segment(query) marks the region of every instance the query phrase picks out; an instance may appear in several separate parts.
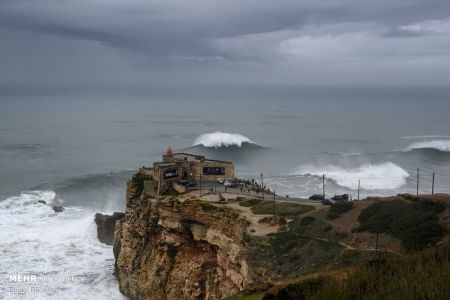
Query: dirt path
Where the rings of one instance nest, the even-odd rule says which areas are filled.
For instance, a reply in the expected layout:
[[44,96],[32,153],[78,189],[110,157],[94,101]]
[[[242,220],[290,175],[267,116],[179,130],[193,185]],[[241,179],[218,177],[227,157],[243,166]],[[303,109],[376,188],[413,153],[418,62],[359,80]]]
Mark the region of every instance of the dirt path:
[[245,207],[241,206],[237,203],[229,203],[225,205],[231,208],[240,212],[240,214],[246,218],[250,223],[250,224],[247,230],[248,234],[256,236],[264,236],[271,233],[275,233],[279,231],[279,226],[275,224],[274,225],[266,223],[259,223],[260,220],[265,217],[271,217],[271,214],[261,214],[256,215],[252,212],[250,207]]

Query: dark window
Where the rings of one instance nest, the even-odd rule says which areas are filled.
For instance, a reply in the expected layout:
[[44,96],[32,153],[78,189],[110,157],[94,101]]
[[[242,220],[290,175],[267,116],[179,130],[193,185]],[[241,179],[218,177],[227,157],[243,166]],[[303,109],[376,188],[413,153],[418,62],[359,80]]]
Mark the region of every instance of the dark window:
[[172,169],[170,170],[166,170],[164,174],[164,179],[170,179],[178,177],[178,174],[176,169]]
[[225,175],[225,168],[223,167],[203,167],[203,175]]

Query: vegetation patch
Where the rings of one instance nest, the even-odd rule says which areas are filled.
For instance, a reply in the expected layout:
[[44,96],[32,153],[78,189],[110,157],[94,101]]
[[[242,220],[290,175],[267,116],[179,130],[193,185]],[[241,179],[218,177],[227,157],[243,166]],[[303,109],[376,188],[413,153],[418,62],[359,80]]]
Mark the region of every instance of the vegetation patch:
[[330,219],[335,219],[337,218],[344,213],[353,209],[353,202],[351,201],[339,201],[341,202],[337,202],[330,207],[330,210],[327,216],[329,220]]
[[252,211],[256,214],[273,214],[275,211],[275,215],[287,218],[293,218],[306,212],[314,210],[314,206],[295,203],[287,202],[275,202],[275,206],[273,201],[262,200],[254,199],[239,202],[239,205],[246,207],[251,207]]
[[219,211],[223,210],[223,209],[207,202],[199,202],[199,204],[203,210],[208,211]]
[[305,216],[307,217],[304,217],[300,220],[300,224],[303,225],[310,225],[314,222],[316,218],[311,216]]
[[450,294],[450,271],[450,244],[441,245],[413,254],[402,257],[384,257],[373,260],[357,268],[354,272],[343,278],[325,276],[289,285],[282,289],[275,295],[265,295],[263,299],[279,299],[288,300],[293,299],[302,300],[334,299],[338,300],[351,299],[365,299],[369,300],[388,299],[408,300],[413,299],[448,299]]
[[446,207],[445,203],[419,200],[410,203],[398,200],[396,201],[380,202],[372,205],[364,209],[358,219],[361,224],[355,231],[368,231],[372,233],[388,233],[400,240],[404,248],[408,251],[420,250],[430,245],[436,244],[443,235],[444,231],[438,223],[438,216]]

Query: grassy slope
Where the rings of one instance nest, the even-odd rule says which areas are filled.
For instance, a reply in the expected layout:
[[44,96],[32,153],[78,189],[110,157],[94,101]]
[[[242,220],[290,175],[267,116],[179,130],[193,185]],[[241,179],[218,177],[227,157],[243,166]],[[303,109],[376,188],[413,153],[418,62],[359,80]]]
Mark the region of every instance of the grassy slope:
[[322,299],[365,299],[369,300],[382,299],[410,300],[419,299],[450,299],[450,244],[445,244],[430,248],[418,253],[400,257],[381,258],[369,262],[359,267],[352,273],[344,278],[338,278],[330,276],[323,276],[288,285],[272,295],[267,294],[263,299],[294,299],[298,300],[305,299],[311,300]]

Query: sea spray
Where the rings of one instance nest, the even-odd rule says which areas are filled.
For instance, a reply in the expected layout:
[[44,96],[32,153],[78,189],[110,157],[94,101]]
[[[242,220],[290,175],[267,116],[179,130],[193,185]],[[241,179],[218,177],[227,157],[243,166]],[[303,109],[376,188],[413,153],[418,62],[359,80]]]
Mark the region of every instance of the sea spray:
[[340,166],[332,165],[317,166],[313,165],[302,165],[296,169],[295,174],[300,175],[305,175],[322,176],[324,173],[328,179],[332,179],[339,185],[353,189],[357,189],[359,180],[361,180],[361,187],[366,190],[387,189],[396,189],[406,184],[406,180],[409,176],[408,172],[399,166],[391,162],[383,162],[385,163],[373,164],[364,164],[354,168],[345,168]]

